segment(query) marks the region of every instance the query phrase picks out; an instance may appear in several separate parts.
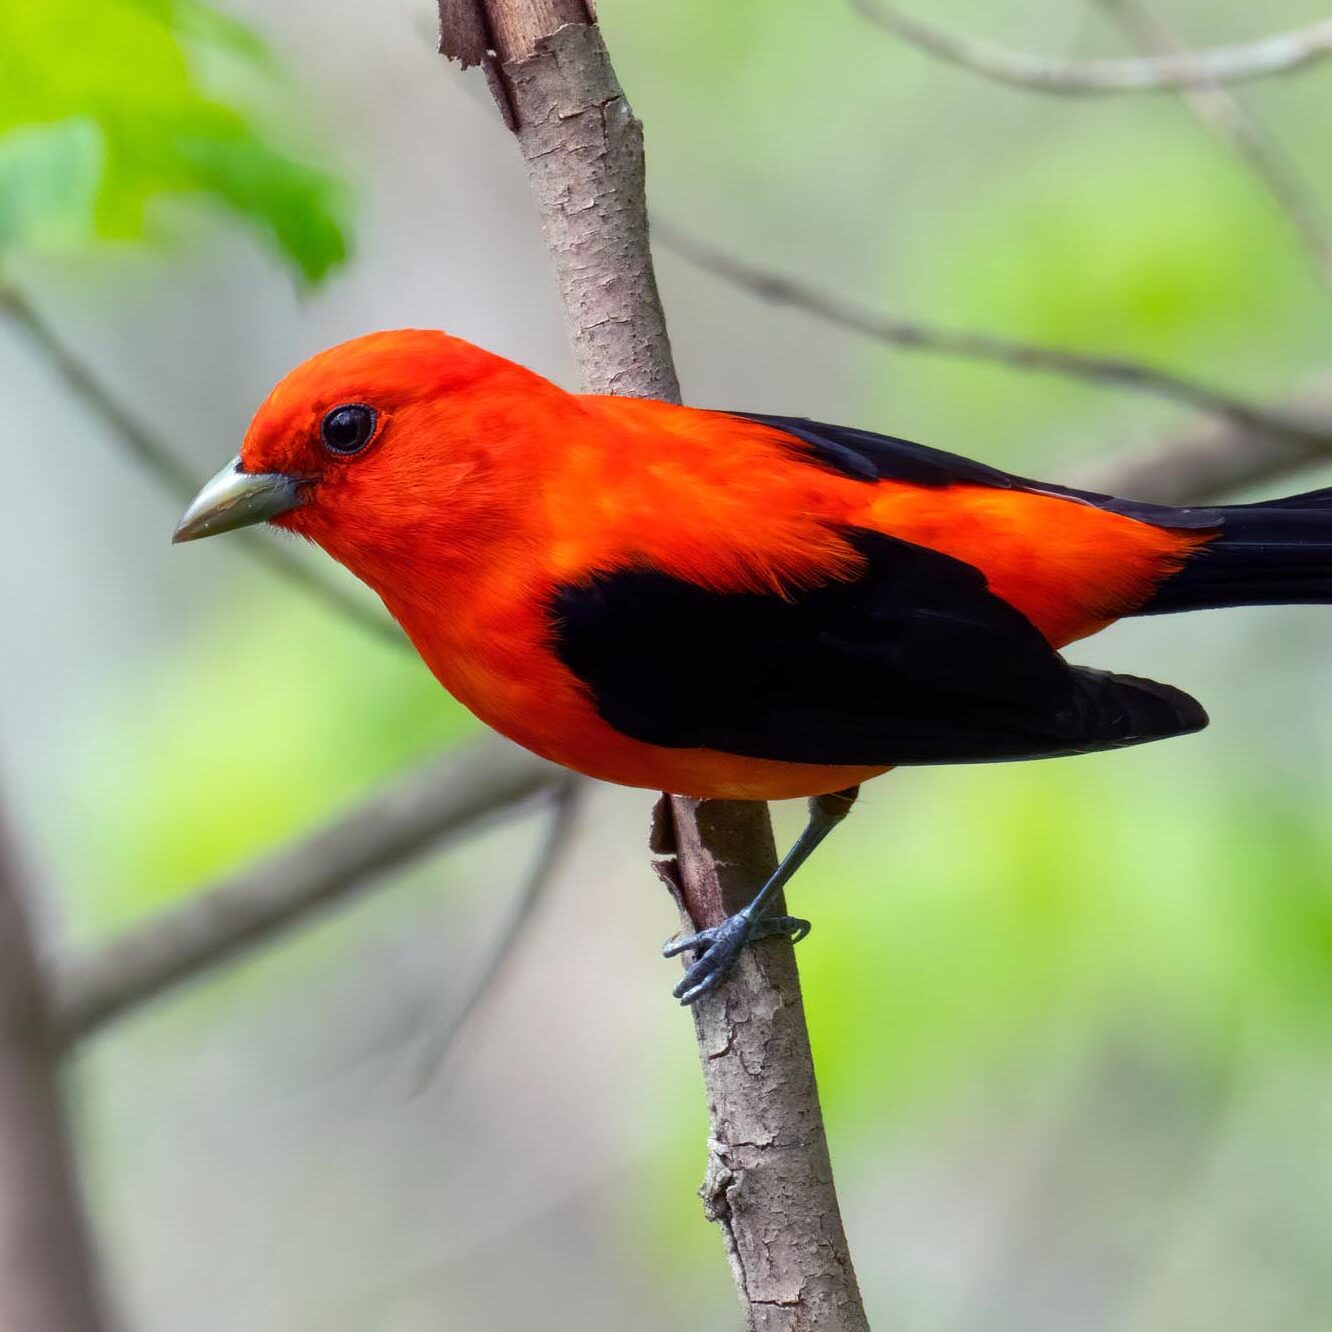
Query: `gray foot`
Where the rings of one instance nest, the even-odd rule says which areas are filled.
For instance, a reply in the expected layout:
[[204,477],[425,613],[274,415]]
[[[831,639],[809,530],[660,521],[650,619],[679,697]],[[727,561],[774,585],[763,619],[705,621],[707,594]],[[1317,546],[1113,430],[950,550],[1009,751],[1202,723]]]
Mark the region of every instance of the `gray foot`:
[[686,951],[694,952],[696,957],[672,993],[685,1006],[691,1005],[700,997],[716,988],[727,976],[745,947],[758,940],[780,934],[789,936],[793,943],[803,939],[811,927],[809,921],[791,916],[763,916],[755,920],[742,911],[729,917],[720,924],[692,935],[671,939],[663,949],[663,956],[672,957]]

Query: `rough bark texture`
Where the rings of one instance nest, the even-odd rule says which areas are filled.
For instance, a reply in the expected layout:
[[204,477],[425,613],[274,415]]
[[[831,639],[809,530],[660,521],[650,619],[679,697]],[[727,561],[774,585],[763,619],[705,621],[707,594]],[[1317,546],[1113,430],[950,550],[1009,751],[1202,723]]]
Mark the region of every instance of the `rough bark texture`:
[[16,870],[0,831],[0,1332],[105,1332],[110,1327],[99,1294],[87,1228],[78,1196],[57,1076],[57,1051],[51,1034],[42,982],[36,965]]
[[[783,938],[763,942],[742,955],[733,980],[692,1007],[709,1106],[710,1130],[708,1167],[700,1192],[706,1215],[718,1224],[751,1332],[868,1331],[841,1218],[819,1101],[793,946]],[[761,805],[663,798],[656,809],[652,843],[658,872],[673,892],[691,929],[714,925],[747,902],[777,863],[771,828]],[[778,915],[786,910],[780,899],[770,908]]]
[[[459,50],[483,28],[494,53],[490,84],[524,154],[585,387],[593,391],[679,401],[679,391],[648,245],[642,131],[619,86],[596,24],[568,21],[570,0],[475,0],[472,13],[451,33],[460,0],[443,0],[441,50]],[[707,1214],[721,1226],[749,1329],[760,1332],[857,1332],[867,1328],[837,1206],[792,945],[775,938],[752,949],[720,992],[704,997],[693,1009],[712,1123],[709,1162],[703,1193]],[[662,798],[653,835],[659,871],[673,887],[689,930],[714,923],[754,892],[775,864],[771,826],[764,805]]]
[[562,305],[584,383],[589,391],[679,400],[679,391],[648,246],[642,130],[618,85],[597,26],[568,23],[540,42],[529,58],[506,61],[501,68],[560,291]]

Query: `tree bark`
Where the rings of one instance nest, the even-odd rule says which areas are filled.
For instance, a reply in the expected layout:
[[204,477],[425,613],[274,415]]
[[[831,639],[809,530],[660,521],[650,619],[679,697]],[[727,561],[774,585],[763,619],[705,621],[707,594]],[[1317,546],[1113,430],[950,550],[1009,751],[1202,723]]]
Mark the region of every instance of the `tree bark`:
[[[584,384],[588,391],[680,400],[648,243],[642,131],[618,84],[599,30],[582,0],[440,0],[441,50],[467,64],[481,64],[525,159]],[[859,1332],[867,1326],[838,1211],[792,945],[777,937],[748,950],[727,984],[695,1005],[694,1017],[711,1119],[710,1158],[703,1193],[707,1215],[720,1224],[749,1329],[759,1332]],[[763,804],[689,800],[666,795],[657,808],[653,841],[659,873],[672,885],[688,930],[713,924],[752,895],[776,863],[770,822]]]
[[[867,1332],[868,1327],[838,1206],[793,947],[785,937],[745,950],[730,981],[715,995],[706,996],[692,1007],[709,1106],[709,1160],[701,1193],[706,1217],[718,1224],[751,1332]],[[747,903],[777,863],[771,828],[765,814],[759,827],[754,804],[663,797],[656,810],[652,843],[658,872],[673,892],[691,929],[714,925]],[[780,897],[770,909],[776,915],[786,910]]]
[[108,1332],[110,1325],[100,1294],[88,1231],[77,1189],[68,1133],[57,1078],[58,1053],[49,1020],[46,998],[21,897],[17,868],[0,828],[0,1332]]

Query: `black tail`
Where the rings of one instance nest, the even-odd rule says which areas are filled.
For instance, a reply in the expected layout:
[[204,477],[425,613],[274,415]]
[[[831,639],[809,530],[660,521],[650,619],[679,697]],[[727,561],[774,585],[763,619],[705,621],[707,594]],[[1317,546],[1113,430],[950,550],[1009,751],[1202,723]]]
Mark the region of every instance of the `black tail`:
[[[1219,535],[1192,555],[1181,570],[1163,583],[1138,614],[1152,614],[1243,605],[1315,603],[1332,603],[1332,492],[1330,488],[1278,500],[1208,510],[1218,518]],[[1155,520],[1169,526],[1168,518]]]

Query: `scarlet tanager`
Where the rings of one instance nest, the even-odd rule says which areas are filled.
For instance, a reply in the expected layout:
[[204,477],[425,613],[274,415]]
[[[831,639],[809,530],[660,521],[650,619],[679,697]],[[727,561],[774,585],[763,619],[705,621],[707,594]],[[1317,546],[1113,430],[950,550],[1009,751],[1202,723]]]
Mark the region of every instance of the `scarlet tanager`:
[[373,333],[320,353],[287,375],[257,411],[238,456],[206,484],[179,522],[177,542],[266,521],[310,539],[375,589],[441,683],[484,722],[540,755],[595,778],[691,796],[763,800],[811,796],[811,823],[754,902],[719,926],[667,946],[696,956],[675,994],[688,1003],[718,984],[746,942],[771,933],[804,934],[807,922],[764,914],[766,906],[847,808],[858,784],[895,766],[1028,759],[1094,752],[1197,731],[1208,721],[1199,703],[1168,685],[1068,664],[1057,650],[1126,616],[1240,605],[1332,601],[1332,489],[1253,505],[1171,508],[1043,484],[893,437],[794,418],[695,409],[648,400],[571,394],[517,364],[438,331]]

